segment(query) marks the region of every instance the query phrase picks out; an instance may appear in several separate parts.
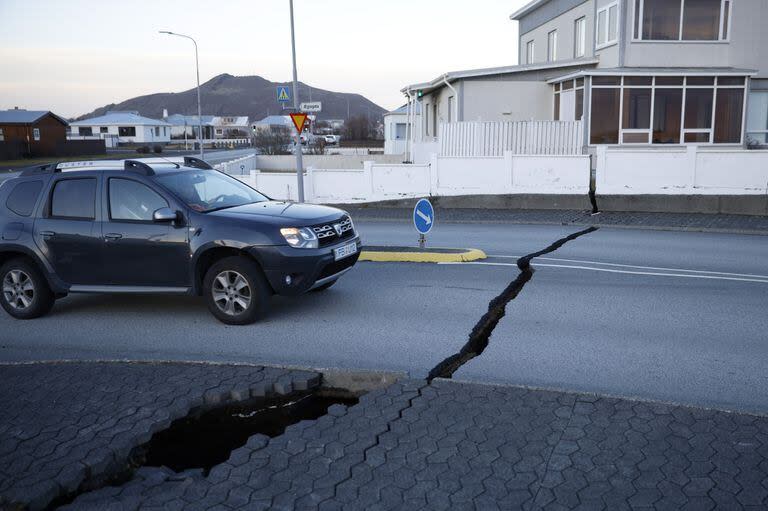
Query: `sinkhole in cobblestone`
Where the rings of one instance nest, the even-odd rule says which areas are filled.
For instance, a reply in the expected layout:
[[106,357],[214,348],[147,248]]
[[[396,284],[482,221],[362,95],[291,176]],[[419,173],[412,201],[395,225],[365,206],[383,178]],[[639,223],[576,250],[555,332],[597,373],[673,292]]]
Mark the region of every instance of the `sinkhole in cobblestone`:
[[335,404],[351,406],[359,401],[355,398],[330,395],[322,393],[296,394],[278,399],[252,400],[246,403],[234,403],[208,411],[188,416],[173,422],[169,428],[154,435],[138,454],[142,466],[167,467],[177,472],[193,469],[202,469],[205,475],[214,466],[226,461],[233,450],[245,445],[249,437],[258,434],[274,437],[281,435],[287,427],[304,420],[314,420],[326,415],[329,407]]

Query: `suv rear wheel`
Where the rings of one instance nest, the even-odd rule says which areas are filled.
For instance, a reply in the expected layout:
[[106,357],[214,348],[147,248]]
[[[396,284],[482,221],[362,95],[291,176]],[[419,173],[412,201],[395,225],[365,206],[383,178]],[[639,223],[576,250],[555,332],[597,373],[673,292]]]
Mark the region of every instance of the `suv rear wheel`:
[[210,312],[218,319],[226,324],[241,325],[250,324],[264,316],[268,309],[268,303],[270,296],[269,287],[260,269],[256,263],[244,257],[235,256],[225,258],[213,264],[206,274],[203,283],[203,293]]
[[44,315],[50,311],[55,302],[55,297],[43,275],[33,263],[21,258],[9,261],[0,268],[0,305],[12,316],[18,319],[33,319]]

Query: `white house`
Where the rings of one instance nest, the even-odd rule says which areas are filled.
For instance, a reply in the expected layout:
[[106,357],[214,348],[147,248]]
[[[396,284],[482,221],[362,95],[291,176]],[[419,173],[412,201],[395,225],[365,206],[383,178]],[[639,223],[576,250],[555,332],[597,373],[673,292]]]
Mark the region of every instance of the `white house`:
[[249,136],[251,130],[248,116],[215,116],[212,121],[215,139],[224,139],[245,138]]
[[187,139],[191,141],[197,139],[199,128],[202,124],[203,136],[203,140],[209,140],[213,138],[215,129],[214,116],[204,115],[200,118],[202,122],[199,121],[197,115],[191,115],[173,114],[171,115],[164,115],[164,120],[171,125],[171,138],[177,140]]
[[385,140],[384,149],[384,154],[405,154],[407,149],[408,130],[409,122],[409,118],[413,115],[413,124],[420,124],[418,120],[420,115],[420,103],[413,103],[413,112],[411,112],[407,104],[384,114],[384,136]]
[[286,115],[270,115],[254,123],[250,126],[254,132],[264,131],[277,132],[291,133],[294,128],[290,116]]
[[109,111],[104,115],[70,123],[72,136],[96,136],[104,138],[117,137],[119,143],[136,143],[141,144],[166,143],[170,141],[171,125],[165,121],[153,119],[141,116],[136,111]]

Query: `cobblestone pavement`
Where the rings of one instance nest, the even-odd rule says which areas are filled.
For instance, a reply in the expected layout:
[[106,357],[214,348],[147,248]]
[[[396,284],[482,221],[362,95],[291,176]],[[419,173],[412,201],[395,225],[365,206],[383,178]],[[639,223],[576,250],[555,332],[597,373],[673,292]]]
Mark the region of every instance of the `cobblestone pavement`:
[[288,394],[294,390],[304,390],[319,385],[320,377],[317,373],[248,366],[197,364],[109,363],[86,363],[0,365],[0,510],[17,503],[41,510],[58,497],[74,491],[85,481],[121,469],[133,448],[147,442],[155,432],[165,429],[176,419],[187,415],[192,409],[215,405],[224,401],[238,401],[271,393]]
[[[590,225],[675,230],[680,230],[758,234],[768,234],[768,216],[758,216],[713,214],[644,213],[640,212],[602,212],[596,215],[592,215],[585,211],[573,210],[530,210],[439,208],[436,214],[441,222],[454,223],[472,222],[493,223],[579,225]],[[371,207],[367,208],[345,207],[352,215],[355,220],[389,220],[411,221],[412,209]]]
[[577,394],[434,380],[430,386],[422,381],[406,380],[363,396],[358,406],[332,406],[324,417],[290,426],[282,436],[271,439],[256,434],[245,446],[233,451],[228,461],[213,468],[207,478],[196,472],[177,474],[162,468],[141,468],[125,486],[105,488],[79,496],[67,509],[397,509],[739,509],[765,510],[768,505],[768,418],[670,405]]

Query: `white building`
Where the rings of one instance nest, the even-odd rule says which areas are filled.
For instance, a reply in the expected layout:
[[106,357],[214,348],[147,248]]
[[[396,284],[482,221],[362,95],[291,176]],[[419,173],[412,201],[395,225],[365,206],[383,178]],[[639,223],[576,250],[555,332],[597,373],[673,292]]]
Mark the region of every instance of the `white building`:
[[80,136],[84,137],[95,136],[103,138],[110,138],[117,137],[118,143],[150,144],[157,143],[166,143],[170,141],[171,125],[165,121],[153,119],[141,116],[136,111],[109,111],[104,115],[70,123],[72,136]]
[[[186,140],[193,141],[197,139],[200,125],[202,125],[203,135],[203,140],[209,140],[213,138],[215,129],[214,120],[214,116],[204,115],[200,118],[202,122],[199,121],[197,115],[191,115],[174,114],[170,115],[164,115],[164,120],[171,125],[171,138],[175,140]],[[168,113],[164,111],[164,114]]]
[[253,132],[265,131],[290,133],[294,130],[293,123],[289,115],[271,115],[251,124]]
[[410,112],[407,104],[384,114],[384,136],[385,140],[384,149],[384,154],[406,154],[407,148],[409,117],[413,115],[413,123],[420,126],[420,103],[413,103],[414,111]]

